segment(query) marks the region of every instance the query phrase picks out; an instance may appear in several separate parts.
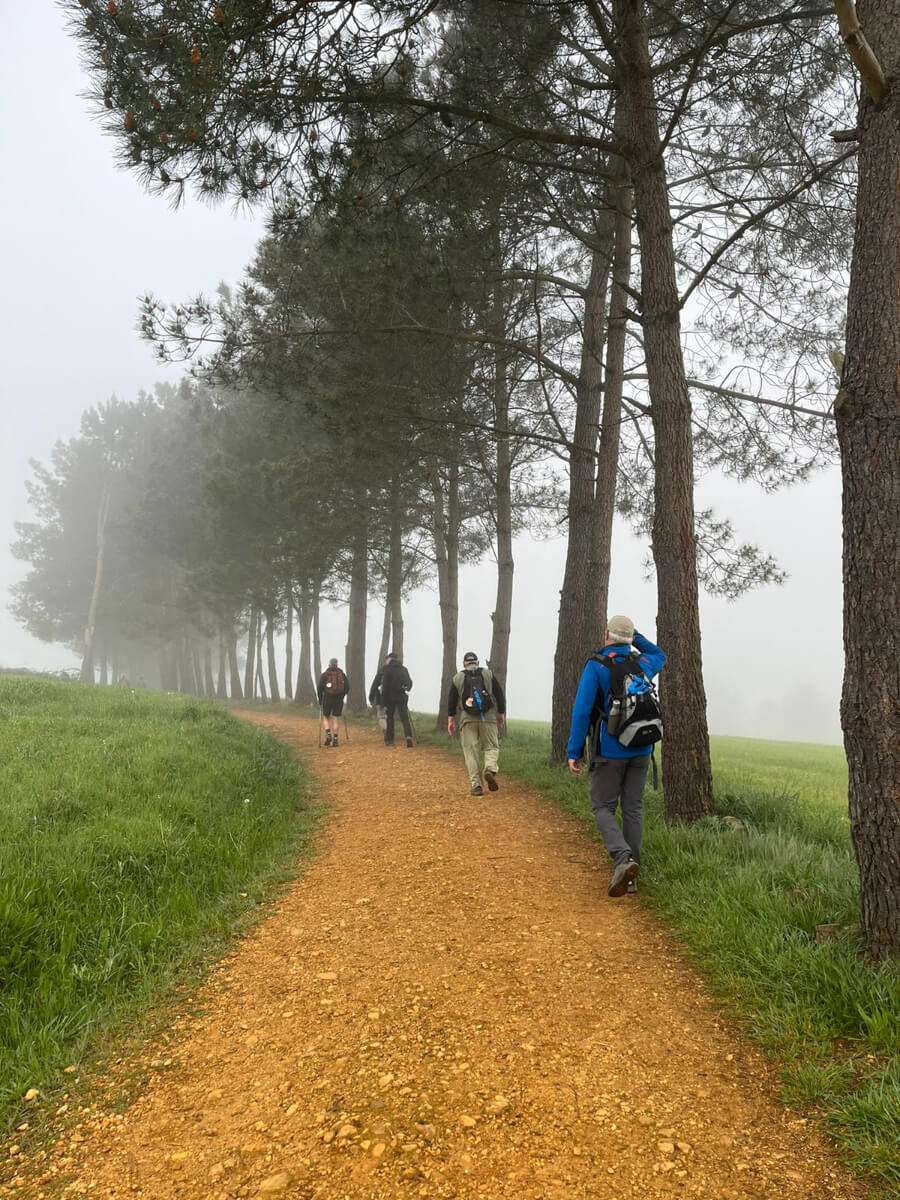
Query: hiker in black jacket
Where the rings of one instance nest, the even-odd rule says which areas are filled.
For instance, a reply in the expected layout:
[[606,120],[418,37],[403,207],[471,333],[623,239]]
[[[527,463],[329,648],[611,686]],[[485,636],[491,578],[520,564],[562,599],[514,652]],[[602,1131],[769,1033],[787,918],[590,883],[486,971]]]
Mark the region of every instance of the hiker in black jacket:
[[399,714],[406,738],[407,747],[413,747],[412,731],[408,709],[408,694],[412,687],[412,680],[407,670],[403,665],[398,655],[391,653],[388,658],[381,672],[380,691],[382,702],[386,709],[385,746],[394,746],[394,724],[395,712]]
[[386,709],[381,691],[384,670],[391,656],[387,656],[384,663],[379,668],[369,690],[368,701],[375,711],[382,734],[387,731]]
[[318,701],[320,706],[325,734],[325,746],[339,746],[339,724],[344,701],[349,691],[349,682],[345,673],[339,668],[337,658],[332,658],[319,680],[317,690]]

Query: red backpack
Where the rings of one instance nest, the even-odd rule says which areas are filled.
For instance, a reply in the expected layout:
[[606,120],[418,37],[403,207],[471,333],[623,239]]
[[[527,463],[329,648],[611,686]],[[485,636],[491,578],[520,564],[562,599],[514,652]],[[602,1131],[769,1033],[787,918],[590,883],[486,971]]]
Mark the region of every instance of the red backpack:
[[327,670],[325,674],[326,682],[326,689],[332,696],[343,696],[346,691],[346,677],[343,671],[338,668]]

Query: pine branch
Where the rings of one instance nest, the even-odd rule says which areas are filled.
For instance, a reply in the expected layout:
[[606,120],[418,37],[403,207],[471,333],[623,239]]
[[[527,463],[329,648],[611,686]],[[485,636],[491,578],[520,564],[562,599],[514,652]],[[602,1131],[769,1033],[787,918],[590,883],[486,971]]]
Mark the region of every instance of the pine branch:
[[859,26],[854,0],[834,0],[838,21],[840,34],[851,59],[859,71],[861,78],[874,102],[878,105],[887,93],[887,84],[883,70]]

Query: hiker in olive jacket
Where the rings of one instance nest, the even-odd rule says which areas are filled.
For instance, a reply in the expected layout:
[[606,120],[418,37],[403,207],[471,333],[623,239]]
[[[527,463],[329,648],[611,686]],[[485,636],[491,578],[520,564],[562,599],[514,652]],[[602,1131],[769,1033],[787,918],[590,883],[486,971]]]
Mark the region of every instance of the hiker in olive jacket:
[[413,738],[408,709],[408,694],[412,687],[412,681],[408,671],[401,661],[398,655],[391,653],[380,673],[381,678],[378,690],[386,710],[385,746],[393,746],[395,713],[400,716],[408,748],[413,747]]
[[458,726],[466,767],[470,778],[472,795],[483,795],[482,773],[489,790],[495,792],[499,790],[497,779],[499,768],[499,742],[498,727],[505,723],[506,701],[502,687],[489,668],[480,668],[478,657],[474,652],[467,652],[463,659],[463,670],[453,677],[449,691],[447,704],[448,734],[455,734]]

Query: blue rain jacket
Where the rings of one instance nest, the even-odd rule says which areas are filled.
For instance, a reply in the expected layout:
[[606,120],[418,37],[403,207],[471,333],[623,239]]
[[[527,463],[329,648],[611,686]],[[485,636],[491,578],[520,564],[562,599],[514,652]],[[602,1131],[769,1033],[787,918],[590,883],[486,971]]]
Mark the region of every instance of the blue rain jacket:
[[[598,698],[603,712],[608,708],[609,669],[591,658],[586,664],[580,681],[573,708],[567,753],[567,757],[576,760],[583,758],[591,713]],[[655,677],[667,662],[665,653],[641,634],[635,631],[633,645],[639,652],[639,663],[650,679]],[[651,755],[653,747],[626,748],[607,732],[605,719],[602,723],[600,757],[620,759]],[[616,659],[627,657],[631,651],[631,646],[623,645],[615,655]],[[602,649],[607,653],[613,647],[606,646]]]

